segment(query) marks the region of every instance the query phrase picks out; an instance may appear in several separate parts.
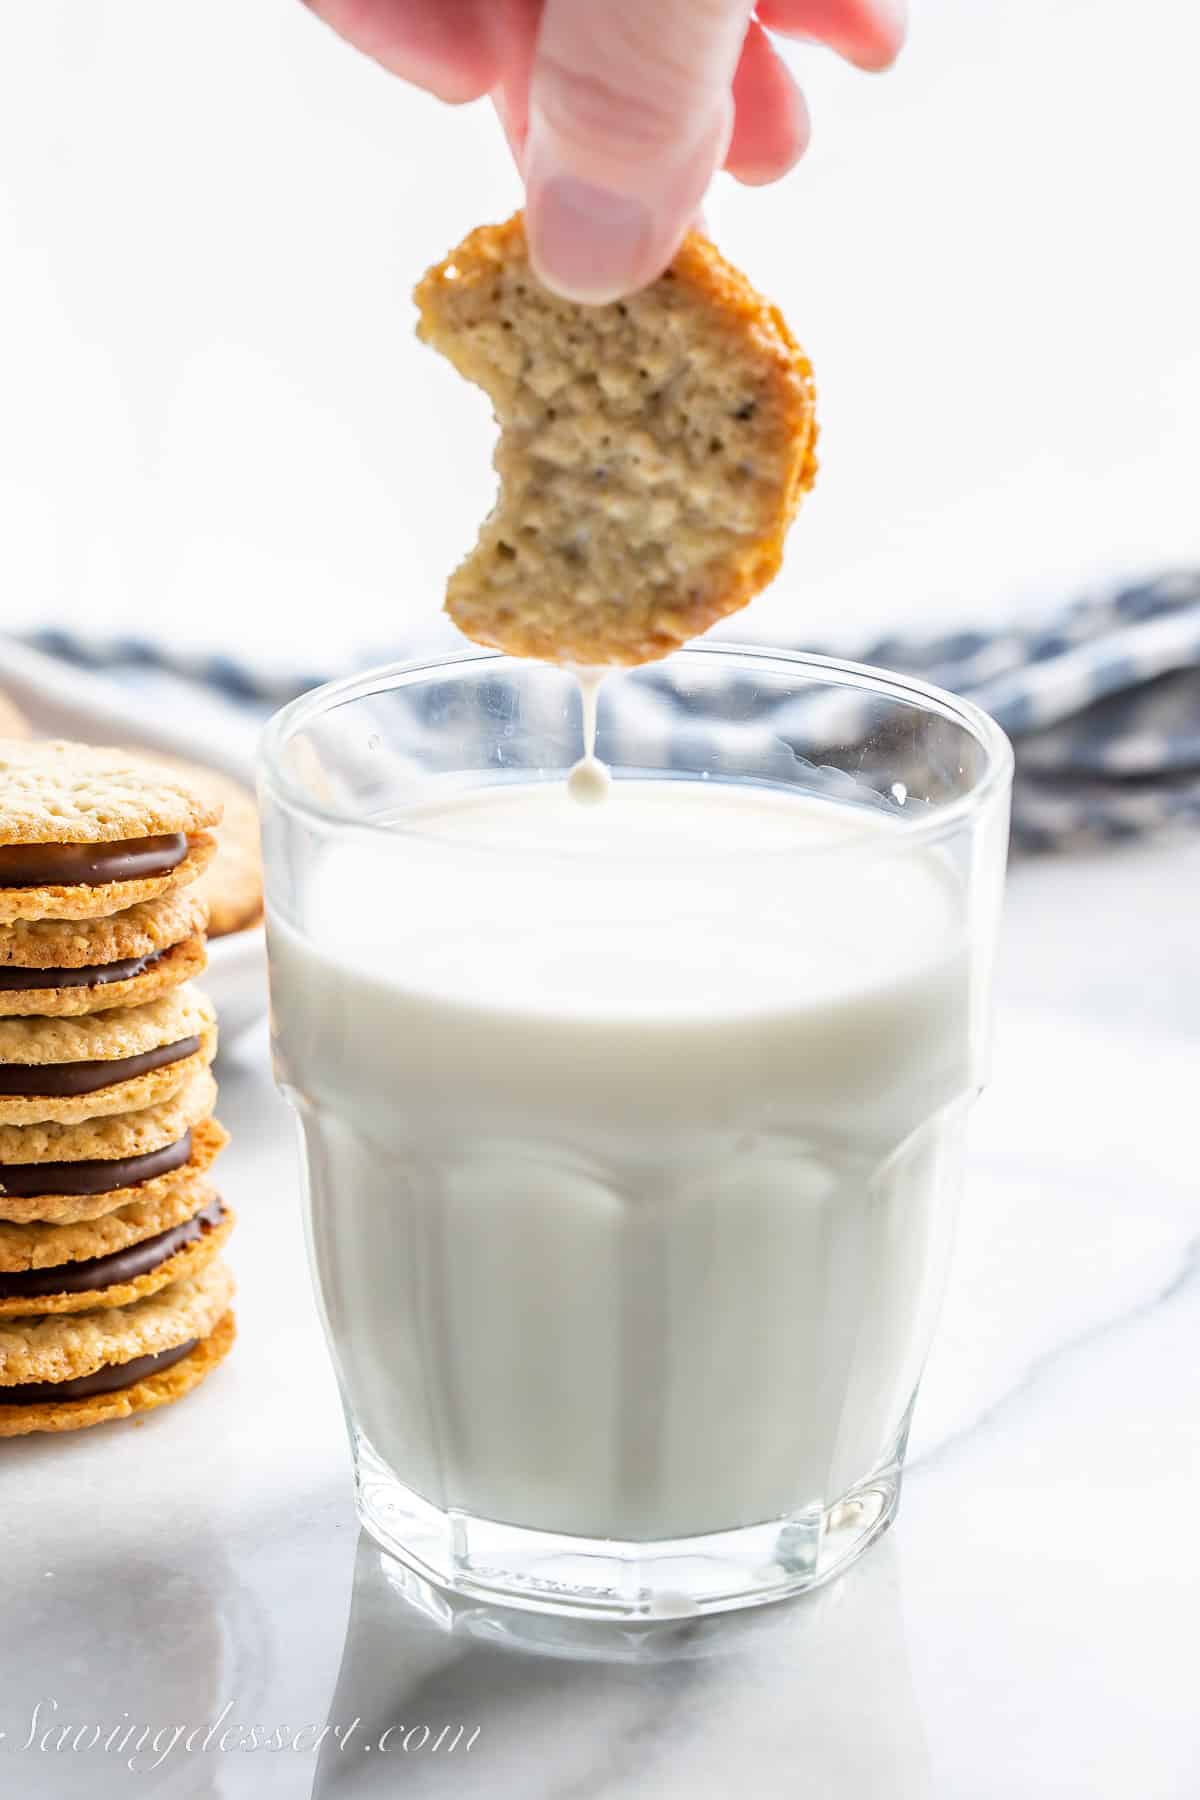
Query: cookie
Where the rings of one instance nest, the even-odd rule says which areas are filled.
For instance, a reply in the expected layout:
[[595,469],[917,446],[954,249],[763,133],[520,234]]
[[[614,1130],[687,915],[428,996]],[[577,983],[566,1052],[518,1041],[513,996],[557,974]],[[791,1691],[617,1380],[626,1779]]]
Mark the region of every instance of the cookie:
[[0,1398],[5,1387],[37,1382],[60,1382],[92,1374],[101,1367],[166,1350],[207,1335],[230,1304],[234,1284],[227,1266],[219,1258],[200,1274],[175,1283],[126,1307],[92,1309],[75,1315],[25,1315],[0,1321]]
[[156,753],[138,753],[143,759],[183,777],[190,787],[223,807],[221,821],[215,831],[217,852],[200,878],[195,891],[203,898],[209,911],[208,936],[213,939],[257,924],[262,919],[264,894],[259,819],[255,798],[251,790],[225,773]]
[[181,889],[197,878],[211,859],[216,844],[206,828],[220,820],[220,806],[192,791],[183,781],[126,753],[61,742],[24,742],[0,740],[0,924],[29,920],[97,917],[121,911],[138,902]]
[[72,1123],[49,1122],[21,1125],[0,1123],[0,1217],[54,1217],[53,1212],[12,1213],[11,1201],[60,1195],[88,1197],[136,1185],[184,1166],[191,1159],[192,1145],[187,1133],[212,1112],[217,1088],[207,1067],[200,1069],[176,1095],[140,1110]]
[[[57,1398],[0,1404],[0,1436],[19,1436],[33,1432],[73,1430],[124,1417],[179,1399],[192,1390],[228,1353],[236,1337],[233,1311],[225,1311],[208,1334],[151,1356],[127,1359],[123,1365],[126,1385],[106,1391],[80,1392],[86,1376]],[[113,1366],[113,1376],[101,1379],[120,1379],[120,1366]]]
[[143,1109],[171,1096],[214,1059],[217,1041],[216,1014],[209,999],[188,983],[140,1007],[104,1011],[75,1018],[29,1017],[0,1019],[0,1124],[69,1123]]
[[[212,1188],[206,1186],[204,1203],[188,1218],[117,1250],[18,1271],[0,1272],[0,1318],[125,1306],[180,1279],[199,1274],[220,1250],[234,1227],[234,1215]],[[46,1227],[37,1254],[50,1255],[62,1247],[55,1240],[59,1233],[80,1234],[84,1226]]]
[[196,889],[142,902],[106,918],[18,921],[0,927],[0,1017],[31,1015],[69,1017],[148,1001],[202,972],[206,964],[204,938],[208,912]]
[[0,738],[12,738],[28,736],[30,732],[29,722],[9,697],[0,691]]
[[226,1311],[208,1337],[153,1358],[140,1359],[130,1385],[103,1393],[23,1405],[0,1405],[0,1436],[17,1436],[39,1431],[57,1432],[78,1429],[130,1416],[182,1398],[202,1381],[231,1350],[236,1334],[234,1313]]
[[662,657],[751,599],[779,569],[784,534],[816,472],[812,369],[780,316],[700,233],[691,232],[661,279],[624,301],[593,307],[561,299],[540,286],[530,267],[520,214],[501,225],[477,228],[416,289],[420,335],[489,395],[501,431],[494,458],[500,494],[475,547],[448,582],[446,609],[467,636],[517,655],[585,667],[638,664]]
[[[5,1178],[13,1185],[13,1169],[0,1165],[0,1230],[8,1226],[70,1225],[114,1217],[133,1204],[184,1203],[184,1215],[195,1209],[187,1202],[196,1184],[228,1142],[228,1134],[212,1116],[203,1116],[174,1142],[142,1159],[59,1164],[57,1170],[45,1164],[22,1169],[19,1194],[5,1188]],[[51,1181],[72,1182],[82,1191],[34,1190]]]
[[0,1222],[0,1281],[8,1274],[59,1268],[68,1263],[87,1262],[139,1245],[191,1219],[217,1199],[217,1191],[204,1173],[179,1171],[173,1178],[153,1183],[114,1210],[93,1219],[56,1224]]

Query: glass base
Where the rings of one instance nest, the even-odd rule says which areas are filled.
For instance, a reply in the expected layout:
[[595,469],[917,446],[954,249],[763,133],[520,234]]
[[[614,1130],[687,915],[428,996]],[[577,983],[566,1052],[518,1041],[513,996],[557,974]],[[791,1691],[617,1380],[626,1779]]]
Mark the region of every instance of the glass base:
[[897,1511],[901,1478],[900,1455],[826,1510],[816,1507],[760,1524],[691,1538],[635,1542],[567,1536],[508,1525],[455,1510],[442,1511],[401,1483],[360,1433],[353,1432],[357,1506],[362,1525],[384,1550],[421,1576],[454,1593],[533,1611],[626,1620],[677,1619],[762,1604],[812,1589],[844,1570],[886,1529]]

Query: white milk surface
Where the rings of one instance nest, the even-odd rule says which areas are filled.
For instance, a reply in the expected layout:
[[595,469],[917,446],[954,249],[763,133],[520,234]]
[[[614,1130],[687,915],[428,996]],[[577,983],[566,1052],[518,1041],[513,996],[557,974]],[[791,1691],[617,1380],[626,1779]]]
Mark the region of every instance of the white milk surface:
[[559,784],[480,789],[406,818],[394,832],[356,832],[330,846],[309,884],[300,921],[271,920],[272,990],[280,1073],[302,1111],[310,1176],[312,1245],[335,1363],[360,1430],[403,1482],[436,1506],[521,1526],[591,1537],[661,1540],[723,1530],[834,1502],[892,1456],[921,1367],[944,1266],[964,1098],[971,1092],[965,928],[959,885],[934,851],[911,848],[901,827],[873,814],[772,790],[694,782],[619,780],[604,805],[578,807]]

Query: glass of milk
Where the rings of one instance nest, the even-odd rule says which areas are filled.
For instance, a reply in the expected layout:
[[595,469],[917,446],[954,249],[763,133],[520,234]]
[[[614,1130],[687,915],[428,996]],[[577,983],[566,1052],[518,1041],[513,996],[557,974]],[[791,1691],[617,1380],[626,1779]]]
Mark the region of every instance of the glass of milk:
[[347,1415],[362,1523],[388,1551],[440,1585],[516,1605],[621,1618],[677,1616],[764,1601],[820,1583],[864,1550],[896,1512],[906,1436],[940,1295],[961,1181],[964,1117],[985,1076],[991,968],[1005,857],[1011,753],[1001,731],[973,706],[912,680],[812,656],[704,645],[602,682],[595,753],[611,778],[567,781],[583,750],[583,689],[572,673],[481,651],[384,669],[309,694],[280,713],[265,734],[261,779],[276,1068],[302,1127],[311,1267]]

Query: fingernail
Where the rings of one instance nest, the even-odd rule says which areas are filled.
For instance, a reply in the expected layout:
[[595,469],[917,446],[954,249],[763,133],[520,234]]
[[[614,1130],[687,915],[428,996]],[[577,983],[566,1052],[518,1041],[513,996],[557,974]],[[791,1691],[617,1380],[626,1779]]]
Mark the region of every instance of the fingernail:
[[538,277],[555,292],[580,302],[600,304],[619,298],[644,283],[652,230],[652,214],[640,199],[598,187],[571,174],[538,169],[536,156],[531,155],[527,169],[528,191],[527,219],[531,260]]

